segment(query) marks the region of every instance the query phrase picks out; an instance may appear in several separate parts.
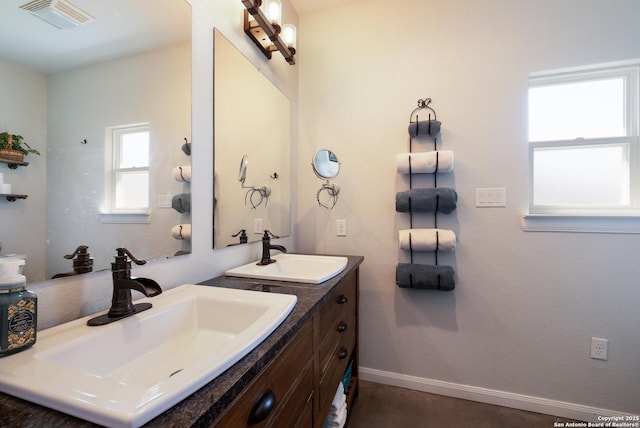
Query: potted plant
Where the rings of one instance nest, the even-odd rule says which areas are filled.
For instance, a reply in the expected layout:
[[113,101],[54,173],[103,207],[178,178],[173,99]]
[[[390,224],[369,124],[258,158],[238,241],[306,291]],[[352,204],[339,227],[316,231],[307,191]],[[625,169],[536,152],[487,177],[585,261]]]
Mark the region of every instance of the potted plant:
[[39,151],[31,148],[23,139],[21,135],[10,134],[6,132],[2,132],[0,135],[0,158],[13,161],[20,162],[24,161],[24,156],[30,153],[40,155]]

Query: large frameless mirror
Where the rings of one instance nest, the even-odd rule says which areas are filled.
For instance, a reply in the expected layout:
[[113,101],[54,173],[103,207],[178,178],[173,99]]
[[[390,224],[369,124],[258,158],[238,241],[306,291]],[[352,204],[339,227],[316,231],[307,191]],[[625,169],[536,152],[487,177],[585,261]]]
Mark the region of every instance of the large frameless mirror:
[[288,236],[290,232],[290,162],[291,122],[290,100],[219,32],[214,30],[214,177],[214,249],[260,240],[265,228],[278,236]]
[[[185,239],[191,215],[186,208],[191,199],[189,180],[175,179],[174,169],[182,166],[185,178],[190,172],[190,156],[182,149],[191,140],[191,5],[184,0],[68,0],[94,19],[83,25],[61,29],[20,8],[27,0],[3,0],[0,5],[0,92],[6,102],[0,103],[0,130],[20,135],[43,155],[28,155],[29,165],[12,169],[0,162],[0,171],[16,192],[29,194],[26,200],[0,204],[0,239],[3,244],[1,256],[13,253],[27,256],[25,272],[29,283],[75,272],[72,261],[64,258],[80,246],[87,246],[83,262],[91,261],[93,271],[109,268],[116,248],[127,247],[138,257],[147,260],[162,259],[190,252],[190,241]],[[141,143],[133,140],[144,133],[147,139]],[[176,238],[175,228],[181,225],[184,232]],[[109,192],[116,192],[119,197],[109,198]]]

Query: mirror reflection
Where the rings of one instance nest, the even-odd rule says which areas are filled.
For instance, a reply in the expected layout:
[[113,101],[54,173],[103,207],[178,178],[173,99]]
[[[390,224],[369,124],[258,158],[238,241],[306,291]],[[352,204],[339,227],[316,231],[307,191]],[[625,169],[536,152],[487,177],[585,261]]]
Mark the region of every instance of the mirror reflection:
[[290,149],[291,139],[290,100],[225,38],[217,29],[214,33],[214,154],[214,249],[261,240],[263,230],[269,230],[279,236],[288,236],[290,232]]
[[190,252],[187,228],[190,234],[190,180],[176,179],[172,171],[177,167],[190,168],[189,145],[191,133],[191,6],[184,0],[70,0],[95,19],[87,24],[67,29],[60,29],[19,8],[26,1],[4,0],[0,5],[0,92],[15,102],[0,104],[0,130],[20,135],[43,155],[29,159],[29,165],[12,170],[0,163],[0,171],[17,192],[30,194],[26,200],[10,203],[0,202],[0,215],[13,221],[0,223],[1,256],[14,253],[27,256],[25,274],[30,282],[78,272],[82,260],[64,258],[80,246],[88,247],[84,257],[93,259],[93,271],[109,268],[115,248],[127,246],[142,259],[151,260],[170,257]]
[[340,164],[335,153],[326,149],[317,151],[313,158],[312,164],[315,174],[322,179],[330,179],[334,178],[338,175],[340,168]]

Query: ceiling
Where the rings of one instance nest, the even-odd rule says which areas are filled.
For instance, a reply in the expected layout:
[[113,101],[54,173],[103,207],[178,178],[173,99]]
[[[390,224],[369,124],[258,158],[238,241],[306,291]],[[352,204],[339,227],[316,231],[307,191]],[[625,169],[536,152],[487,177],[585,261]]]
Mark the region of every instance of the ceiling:
[[299,16],[309,13],[317,12],[350,3],[358,0],[290,0],[294,8]]
[[[190,0],[67,0],[86,12],[96,19],[86,25],[66,30],[58,29],[18,7],[31,0],[0,0],[0,58],[48,74],[162,47],[191,39],[191,13]],[[290,0],[299,16],[322,11],[360,0]]]
[[19,7],[30,0],[0,0],[0,58],[29,67],[47,74],[119,57],[134,54],[180,42],[191,40],[191,8],[187,0],[68,0],[73,4],[93,16],[96,20],[83,26],[65,30],[58,29]]

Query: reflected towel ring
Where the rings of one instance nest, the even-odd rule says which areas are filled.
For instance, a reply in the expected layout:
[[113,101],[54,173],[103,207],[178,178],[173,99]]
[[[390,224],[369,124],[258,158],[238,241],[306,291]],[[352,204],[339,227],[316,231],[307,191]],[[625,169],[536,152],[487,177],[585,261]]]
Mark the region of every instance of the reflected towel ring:
[[182,166],[179,166],[180,176],[183,181],[187,181],[184,176],[183,173],[183,171]]
[[179,225],[179,235],[181,240],[184,240],[184,236],[183,238],[182,232],[183,226],[181,225]]
[[[263,186],[258,188],[252,187],[246,192],[245,197],[245,206],[249,200],[252,209],[256,209],[259,205],[260,206],[264,200],[265,207],[267,207],[270,194],[271,194],[271,189],[267,186]],[[257,201],[253,198],[257,196],[256,194],[259,199]]]

